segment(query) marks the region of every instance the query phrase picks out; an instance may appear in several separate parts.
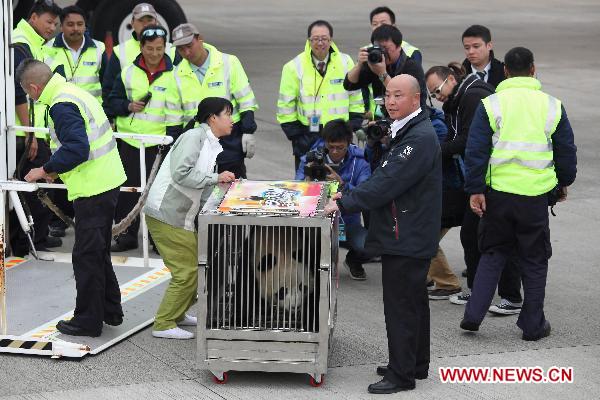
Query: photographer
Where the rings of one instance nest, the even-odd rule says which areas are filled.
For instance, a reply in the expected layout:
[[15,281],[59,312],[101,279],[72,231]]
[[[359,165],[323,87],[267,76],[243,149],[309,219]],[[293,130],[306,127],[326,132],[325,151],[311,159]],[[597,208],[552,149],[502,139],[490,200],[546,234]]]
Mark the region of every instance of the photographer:
[[[339,188],[345,192],[353,190],[356,186],[370,178],[371,173],[369,165],[364,158],[362,149],[352,144],[352,130],[349,124],[340,119],[329,121],[324,127],[322,133],[323,139],[319,139],[308,153],[302,157],[295,179],[300,180],[308,179],[313,180],[335,180],[339,182]],[[349,248],[344,264],[348,269],[352,278],[356,280],[366,280],[366,274],[362,265],[370,259],[371,255],[365,251],[364,247],[367,231],[361,224],[360,213],[342,213],[342,219],[345,225],[346,241],[341,243],[342,246]]]
[[[402,74],[411,75],[417,79],[422,93],[426,93],[426,89],[423,70],[419,63],[408,57],[402,48],[403,35],[394,25],[383,25],[372,31],[371,42],[373,46],[359,49],[358,62],[346,75],[343,86],[347,90],[356,90],[365,88],[372,84],[373,95],[375,98],[384,96],[385,88],[392,77]],[[426,96],[421,96],[420,105],[424,108]]]

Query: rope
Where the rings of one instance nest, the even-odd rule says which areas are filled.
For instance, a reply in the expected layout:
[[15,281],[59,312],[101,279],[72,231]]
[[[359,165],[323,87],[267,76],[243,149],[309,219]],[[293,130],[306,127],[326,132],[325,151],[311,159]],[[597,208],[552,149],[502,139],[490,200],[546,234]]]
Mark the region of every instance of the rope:
[[127,216],[118,223],[112,227],[112,235],[117,236],[123,232],[131,225],[134,220],[139,214],[148,196],[149,191],[153,183],[158,171],[163,155],[164,147],[159,145],[159,151],[155,159],[146,185],[137,203]]

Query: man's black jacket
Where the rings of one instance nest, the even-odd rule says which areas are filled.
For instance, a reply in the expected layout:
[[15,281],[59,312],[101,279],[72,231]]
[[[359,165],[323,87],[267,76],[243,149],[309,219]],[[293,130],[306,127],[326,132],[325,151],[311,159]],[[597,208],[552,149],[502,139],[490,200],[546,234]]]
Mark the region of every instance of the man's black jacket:
[[370,221],[366,247],[378,254],[397,255],[424,259],[433,257],[437,252],[439,238],[441,215],[442,178],[441,171],[441,153],[437,136],[426,111],[422,111],[402,128],[391,142],[389,151],[383,157],[379,167],[374,171],[371,177],[338,200],[338,207],[345,212],[357,212],[363,210],[370,210]]
[[[493,51],[490,51],[491,66],[488,75],[487,82],[495,88],[497,87],[499,83],[505,80],[504,63],[494,57]],[[463,60],[463,65],[468,75],[472,73],[472,69],[471,64],[468,59]]]

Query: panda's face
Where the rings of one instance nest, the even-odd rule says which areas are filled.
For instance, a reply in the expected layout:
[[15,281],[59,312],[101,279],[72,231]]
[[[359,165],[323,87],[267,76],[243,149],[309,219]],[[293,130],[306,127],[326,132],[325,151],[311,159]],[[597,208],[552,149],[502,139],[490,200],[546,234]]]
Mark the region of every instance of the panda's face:
[[272,305],[278,305],[280,310],[289,311],[299,309],[307,296],[313,293],[314,289],[314,275],[310,268],[303,263],[299,256],[299,251],[291,251],[289,254],[285,252],[279,252],[278,254],[270,253],[263,255],[255,267],[255,274],[261,298]]

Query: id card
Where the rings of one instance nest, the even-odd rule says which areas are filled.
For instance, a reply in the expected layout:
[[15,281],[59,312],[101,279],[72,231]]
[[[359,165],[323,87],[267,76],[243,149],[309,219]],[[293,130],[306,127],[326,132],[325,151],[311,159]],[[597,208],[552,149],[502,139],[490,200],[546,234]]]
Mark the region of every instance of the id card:
[[344,242],[346,241],[346,237],[345,224],[342,218],[340,216],[339,220],[338,231],[338,239],[340,242]]
[[309,131],[315,133],[315,132],[318,133],[319,131],[320,120],[320,116],[313,114],[310,118],[310,126]]

